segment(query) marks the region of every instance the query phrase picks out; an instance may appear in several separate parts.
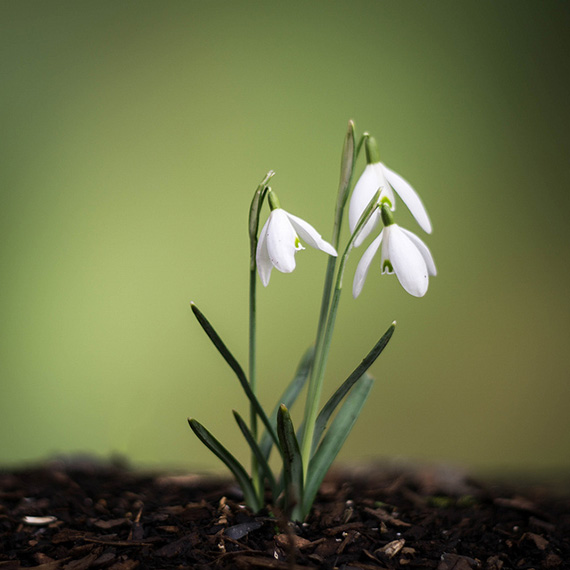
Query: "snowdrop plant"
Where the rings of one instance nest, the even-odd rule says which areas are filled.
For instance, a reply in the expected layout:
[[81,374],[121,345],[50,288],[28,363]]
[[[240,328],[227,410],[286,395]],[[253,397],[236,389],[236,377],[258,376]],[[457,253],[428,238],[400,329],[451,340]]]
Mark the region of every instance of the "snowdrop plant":
[[[326,242],[311,224],[283,209],[270,184],[275,172],[269,171],[255,191],[249,212],[250,261],[249,266],[249,349],[247,374],[204,314],[192,302],[192,311],[205,332],[235,374],[249,401],[249,423],[234,409],[234,418],[251,451],[250,471],[195,418],[187,420],[197,437],[228,467],[241,487],[245,502],[255,512],[265,507],[279,509],[293,520],[302,521],[308,514],[324,477],[348,436],[366,401],[373,384],[373,378],[367,371],[387,345],[395,329],[395,321],[321,408],[321,394],[349,254],[381,222],[384,229],[364,253],[357,267],[353,284],[353,296],[358,296],[377,252],[381,248],[380,265],[383,273],[395,273],[406,292],[418,297],[427,293],[428,276],[436,273],[432,256],[422,240],[394,223],[395,193],[402,199],[423,229],[431,233],[431,224],[421,200],[408,182],[379,162],[375,140],[365,132],[356,144],[353,121],[350,121],[344,143],[331,242]],[[273,267],[283,273],[291,273],[296,267],[295,253],[303,249],[302,242],[327,254],[328,260],[315,341],[302,357],[293,378],[268,414],[257,397],[256,291],[258,276],[264,286],[268,286]],[[345,207],[351,190],[355,164],[363,145],[366,149],[367,165],[353,190],[349,208],[349,235],[344,248],[339,247]],[[294,426],[290,412],[306,385],[303,419],[299,426]],[[275,449],[280,467],[277,473],[270,467],[270,456]],[[267,220],[259,232],[260,219],[266,202],[270,210]]]

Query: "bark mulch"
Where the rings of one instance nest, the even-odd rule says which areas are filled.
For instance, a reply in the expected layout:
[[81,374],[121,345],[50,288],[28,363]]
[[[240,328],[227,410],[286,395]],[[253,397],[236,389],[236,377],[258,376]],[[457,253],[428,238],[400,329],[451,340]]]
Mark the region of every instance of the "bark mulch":
[[304,524],[289,524],[276,511],[253,514],[242,504],[239,490],[231,481],[194,476],[161,476],[139,473],[118,465],[54,462],[42,467],[0,471],[0,570],[34,568],[43,570],[130,569],[269,569],[298,570],[308,568],[334,569],[469,570],[549,569],[560,570],[570,568],[570,497],[547,487],[512,488],[476,482],[449,470],[430,468],[397,471],[378,467],[333,473],[323,484],[311,515]]

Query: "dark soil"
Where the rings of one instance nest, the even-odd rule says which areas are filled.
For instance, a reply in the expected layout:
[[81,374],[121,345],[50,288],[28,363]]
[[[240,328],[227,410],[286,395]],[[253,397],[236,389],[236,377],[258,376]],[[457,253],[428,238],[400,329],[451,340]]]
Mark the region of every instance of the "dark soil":
[[75,570],[94,569],[198,569],[237,568],[300,569],[304,568],[377,569],[497,570],[542,568],[560,570],[570,568],[570,497],[544,487],[510,488],[477,483],[450,471],[431,469],[400,471],[376,468],[333,474],[323,485],[309,519],[303,524],[289,524],[274,511],[255,515],[242,505],[240,491],[231,481],[191,476],[152,476],[115,466],[56,462],[40,468],[0,472],[0,570],[24,568]]

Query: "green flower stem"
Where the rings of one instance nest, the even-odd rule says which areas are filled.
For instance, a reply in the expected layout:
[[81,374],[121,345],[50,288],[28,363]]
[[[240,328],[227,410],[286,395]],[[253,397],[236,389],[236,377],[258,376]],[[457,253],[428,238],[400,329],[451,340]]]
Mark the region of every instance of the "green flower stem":
[[[256,267],[254,262],[253,267],[250,271],[249,294],[249,381],[252,392],[257,396],[256,353]],[[255,492],[259,495],[262,493],[258,459],[252,451],[251,460],[251,470],[252,482]],[[257,414],[254,407],[250,402],[250,429],[253,439],[257,442],[258,433]]]
[[320,329],[317,338],[314,361],[310,377],[305,410],[303,438],[301,448],[302,461],[304,469],[304,476],[306,481],[308,467],[312,454],[312,445],[315,426],[326,365],[330,348],[342,287],[342,281],[347,260],[355,239],[378,206],[379,190],[369,203],[361,217],[347,245],[340,261],[334,290],[324,330]]
[[[354,170],[354,166],[357,156],[357,152],[355,152],[354,133],[354,123],[350,120],[344,143],[341,164],[341,171],[333,228],[333,233],[331,242],[334,248],[338,250],[344,210],[347,200]],[[317,330],[317,340],[321,335],[327,318],[337,257],[330,256],[328,260],[318,325]],[[358,147],[362,146],[361,140]]]
[[[334,248],[338,251],[344,210],[348,197],[354,170],[354,165],[362,148],[363,144],[369,135],[364,132],[355,148],[354,133],[354,123],[350,120],[349,123],[344,145],[341,166],[341,172],[333,229],[333,233],[331,242]],[[336,263],[338,258],[330,256],[328,260],[327,268],[326,272],[316,338],[320,338],[325,326],[329,310],[332,287]]]
[[[269,190],[267,184],[274,175],[274,171],[269,171],[256,190],[251,205],[249,215],[250,259],[249,292],[249,334],[248,377],[251,390],[256,396],[257,377],[256,362],[256,294],[257,274],[256,254],[258,238],[257,238],[261,208],[263,201]],[[251,474],[253,487],[263,503],[263,488],[257,456],[252,451],[251,460]],[[253,438],[257,443],[258,434],[257,415],[254,405],[250,402],[250,431]]]
[[[348,127],[344,143],[341,164],[341,170],[333,228],[332,245],[337,251],[339,243],[344,210],[348,196],[357,155],[355,151],[354,134],[354,121],[349,121]],[[315,358],[312,365],[309,378],[309,389],[305,407],[304,425],[307,425],[307,420],[311,413],[311,403],[321,391],[316,389],[315,382],[317,359],[320,353],[319,347],[322,343],[323,331],[326,325],[329,308],[337,257],[329,256],[326,272],[316,337]],[[304,476],[309,462],[304,461]],[[362,145],[362,139],[359,143],[359,149]]]
[[[353,121],[349,121],[344,143],[341,162],[341,171],[333,229],[333,234],[331,242],[333,246],[338,251],[343,216],[353,176],[354,166],[366,139],[369,135],[365,132],[361,137],[357,145],[355,145],[354,125]],[[305,406],[304,425],[306,425],[313,406],[318,406],[318,397],[321,391],[315,385],[315,377],[319,375],[317,371],[317,359],[319,352],[319,345],[322,345],[323,333],[328,317],[335,269],[338,257],[332,257],[328,259],[316,337],[316,352],[310,374],[308,395]],[[305,475],[309,461],[304,460]],[[316,395],[317,403],[314,403]]]

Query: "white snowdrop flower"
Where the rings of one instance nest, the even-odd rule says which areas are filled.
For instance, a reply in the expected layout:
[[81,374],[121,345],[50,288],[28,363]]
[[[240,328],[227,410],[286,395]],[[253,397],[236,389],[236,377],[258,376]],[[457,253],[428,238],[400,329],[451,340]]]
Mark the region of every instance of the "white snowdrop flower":
[[417,297],[424,296],[428,288],[429,277],[437,274],[433,258],[428,248],[422,240],[411,232],[395,224],[388,206],[383,204],[381,214],[385,226],[380,234],[365,251],[357,267],[353,283],[353,295],[355,299],[361,292],[373,259],[381,246],[381,253],[380,263],[382,270],[382,274],[395,274],[403,288],[410,294]]
[[280,208],[275,208],[271,212],[269,217],[261,231],[256,252],[256,260],[259,275],[264,286],[268,285],[272,269],[275,268],[284,273],[290,273],[296,268],[295,253],[304,248],[301,244],[300,237],[310,246],[331,255],[338,256],[334,247],[324,240],[314,227],[302,219],[291,214]]
[[[381,189],[379,204],[387,203],[393,212],[395,204],[394,190],[406,205],[422,229],[428,233],[433,230],[426,210],[417,193],[406,180],[380,162],[376,143],[373,137],[368,137],[366,142],[367,166],[354,188],[349,205],[349,223],[350,231],[353,232],[361,215],[377,190]],[[380,220],[380,212],[376,211],[355,241],[355,247],[359,246],[373,230]]]

